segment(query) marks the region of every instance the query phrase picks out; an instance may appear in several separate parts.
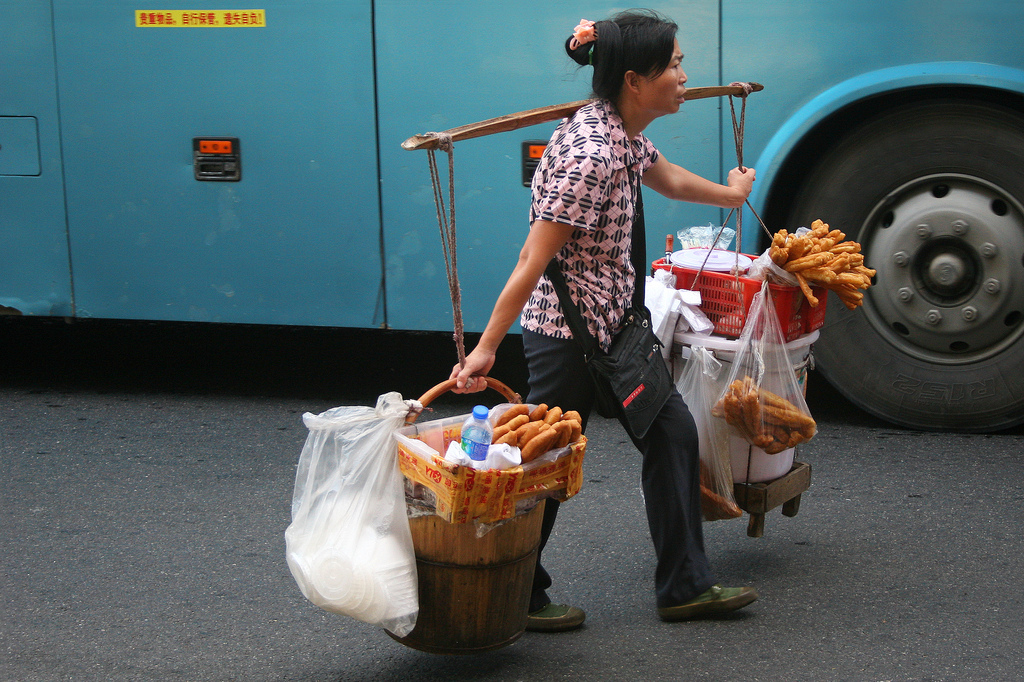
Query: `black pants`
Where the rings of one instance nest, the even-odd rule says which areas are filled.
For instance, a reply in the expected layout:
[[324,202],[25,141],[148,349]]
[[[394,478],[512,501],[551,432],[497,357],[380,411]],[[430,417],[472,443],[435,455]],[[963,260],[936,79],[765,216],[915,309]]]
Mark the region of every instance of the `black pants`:
[[[643,439],[632,439],[643,457],[642,484],[648,522],[657,558],[655,577],[656,604],[659,608],[682,604],[707,590],[714,582],[704,549],[700,506],[698,437],[693,418],[678,392],[674,392]],[[594,385],[576,341],[559,339],[523,330],[523,340],[529,373],[529,393],[526,401],[533,404],[545,403],[581,413],[584,429],[594,404]],[[548,500],[543,521],[541,542],[534,579],[530,611],[538,610],[551,601],[545,591],[552,585],[551,578],[541,564],[541,555],[555,523],[559,502]]]

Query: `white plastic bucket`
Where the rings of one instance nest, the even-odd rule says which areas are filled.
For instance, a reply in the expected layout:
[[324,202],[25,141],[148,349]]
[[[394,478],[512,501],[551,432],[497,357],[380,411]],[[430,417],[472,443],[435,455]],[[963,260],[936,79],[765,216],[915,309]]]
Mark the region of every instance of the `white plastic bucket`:
[[[689,348],[694,347],[705,347],[724,365],[731,365],[739,348],[739,339],[731,339],[716,335],[701,335],[688,332],[678,332],[674,334],[673,362],[676,381],[689,355]],[[819,337],[819,331],[814,331],[785,344],[799,385],[806,397],[806,381],[808,372],[812,365],[812,345]],[[724,390],[724,379],[729,374],[728,367],[724,367],[720,376]]]
[[742,437],[733,433],[729,438],[732,471],[734,483],[756,483],[774,480],[787,474],[792,467],[795,454],[795,448],[789,448],[773,455],[749,443]]

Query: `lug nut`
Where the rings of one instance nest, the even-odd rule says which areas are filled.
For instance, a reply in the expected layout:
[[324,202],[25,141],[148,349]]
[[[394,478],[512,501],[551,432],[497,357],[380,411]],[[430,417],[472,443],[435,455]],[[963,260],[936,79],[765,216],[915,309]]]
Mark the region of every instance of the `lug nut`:
[[901,267],[905,267],[909,261],[909,257],[907,253],[903,251],[899,251],[893,255],[893,261],[897,266]]
[[959,235],[963,235],[967,233],[969,229],[969,224],[965,221],[961,220],[957,220],[952,223],[952,228],[955,234]]
[[921,224],[917,226],[916,232],[918,236],[922,239],[929,239],[932,235],[932,228],[927,224]]
[[995,257],[998,253],[998,248],[995,244],[988,242],[982,244],[980,251],[982,255],[986,258],[991,258]]
[[926,322],[931,325],[938,325],[942,320],[942,315],[940,311],[935,309],[927,311],[925,318]]
[[989,278],[984,284],[984,288],[987,293],[992,294],[997,294],[1001,288],[1001,284],[999,280],[993,278]]
[[904,287],[899,289],[897,293],[899,300],[906,303],[911,301],[914,297],[914,292],[910,287]]
[[962,315],[964,320],[969,322],[974,321],[977,317],[977,309],[973,306],[965,306],[962,310]]

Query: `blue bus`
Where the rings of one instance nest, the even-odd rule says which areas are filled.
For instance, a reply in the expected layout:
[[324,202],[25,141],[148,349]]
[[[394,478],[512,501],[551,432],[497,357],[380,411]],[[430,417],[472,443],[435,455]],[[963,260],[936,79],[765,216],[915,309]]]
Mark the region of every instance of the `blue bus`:
[[[451,331],[452,310],[425,153],[399,147],[409,136],[589,96],[589,76],[564,57],[562,42],[581,17],[600,19],[621,8],[611,3],[331,0],[201,3],[49,0],[7,0],[0,23],[0,312],[28,316]],[[752,205],[772,230],[797,228],[819,218],[863,243],[867,264],[879,272],[861,310],[832,305],[814,353],[819,371],[853,403],[892,422],[910,427],[994,430],[1024,422],[1024,44],[1006,37],[1024,23],[1024,4],[1007,1],[855,2],[680,0],[651,6],[678,21],[690,87],[754,80],[766,87],[748,98],[743,161],[759,171]],[[547,141],[555,122],[456,144],[458,262],[466,330],[480,331],[525,237],[529,191],[524,185],[524,143]],[[726,100],[689,101],[676,116],[660,119],[646,132],[667,157],[704,176],[719,179],[738,161]],[[661,256],[664,235],[726,219],[720,210],[650,197],[647,208],[649,258]],[[748,254],[764,249],[764,237],[748,210],[741,247]]]

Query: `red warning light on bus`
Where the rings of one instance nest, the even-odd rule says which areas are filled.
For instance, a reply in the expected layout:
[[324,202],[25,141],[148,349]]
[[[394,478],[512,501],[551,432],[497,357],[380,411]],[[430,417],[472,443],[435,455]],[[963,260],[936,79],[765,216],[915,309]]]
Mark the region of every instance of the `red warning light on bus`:
[[199,140],[199,151],[204,154],[233,154],[232,140]]

